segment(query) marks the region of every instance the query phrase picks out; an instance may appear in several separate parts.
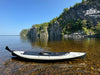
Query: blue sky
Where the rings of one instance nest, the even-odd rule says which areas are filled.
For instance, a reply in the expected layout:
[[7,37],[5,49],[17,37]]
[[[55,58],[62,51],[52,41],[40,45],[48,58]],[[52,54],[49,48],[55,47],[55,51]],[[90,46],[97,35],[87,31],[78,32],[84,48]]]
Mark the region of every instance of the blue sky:
[[81,0],[0,0],[0,35],[19,35],[20,31],[23,29],[31,28],[31,26],[35,24],[39,24],[44,22],[48,22],[52,19],[58,16],[62,13],[64,8],[72,6],[77,2],[81,2]]

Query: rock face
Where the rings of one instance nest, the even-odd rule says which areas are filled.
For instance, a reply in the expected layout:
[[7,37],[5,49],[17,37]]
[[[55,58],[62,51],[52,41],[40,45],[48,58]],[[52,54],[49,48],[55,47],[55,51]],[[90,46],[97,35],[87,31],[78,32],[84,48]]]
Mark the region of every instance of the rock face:
[[57,22],[53,23],[55,24],[48,27],[49,29],[48,28],[49,34],[49,40],[57,40],[61,39],[61,30],[62,30],[59,26],[59,22],[55,21]]
[[28,35],[27,33],[28,37],[35,39],[38,39],[38,35],[39,35],[37,27],[32,27],[28,33]]
[[41,33],[39,37],[40,37],[40,40],[48,40],[48,32],[47,27],[43,27],[45,28],[41,29]]
[[62,38],[62,36],[66,38],[66,37],[79,38],[77,37],[83,38],[81,37],[86,37],[85,33],[84,35],[82,31],[78,32],[75,32],[69,35],[67,34],[61,35],[62,33],[62,29],[61,24],[65,24],[65,25],[67,24],[69,20],[78,20],[76,19],[85,20],[90,20],[94,26],[98,23],[96,22],[100,22],[100,0],[87,0],[87,1],[80,3],[77,4],[72,7],[67,11],[65,11],[58,17],[54,23],[52,23],[52,25],[48,23],[48,25],[43,27],[42,27],[43,25],[38,27],[38,25],[33,26],[29,31],[27,34],[28,37],[35,40],[38,39],[45,40],[45,39],[49,40],[47,39],[52,40],[58,40]]
[[[63,19],[63,22],[68,23],[66,22],[70,19],[78,20],[76,19],[87,20],[91,20],[95,26],[99,20],[100,21],[100,1],[98,0],[95,1],[95,0],[92,1],[78,4],[77,3],[74,7],[70,8],[71,9],[61,15],[63,15],[62,21]],[[98,12],[99,12],[99,13],[95,13]],[[87,15],[87,13],[88,13],[88,14]]]
[[54,24],[54,25],[44,27],[44,28],[39,27],[41,28],[36,27],[38,26],[33,26],[28,33],[28,37],[35,40],[39,40],[37,39],[44,40],[48,39],[51,40],[57,40],[61,39],[61,28],[59,26],[59,22],[56,21]]
[[48,34],[47,27],[42,28],[35,26],[33,26],[30,30],[27,35],[30,39],[35,40],[46,40],[47,39],[48,41]]

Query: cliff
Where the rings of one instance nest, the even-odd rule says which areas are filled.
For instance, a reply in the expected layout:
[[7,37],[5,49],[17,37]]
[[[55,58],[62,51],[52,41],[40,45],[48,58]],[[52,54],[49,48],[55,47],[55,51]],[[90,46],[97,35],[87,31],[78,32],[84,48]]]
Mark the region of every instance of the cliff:
[[100,0],[86,0],[88,1],[82,0],[82,2],[81,3],[77,3],[72,7],[68,8],[70,9],[66,8],[65,8],[62,14],[58,17],[57,17],[50,21],[51,22],[41,24],[33,25],[32,28],[30,28],[26,35],[28,35],[26,36],[32,39],[36,39],[34,40],[38,39],[45,40],[45,39],[54,40],[58,40],[62,38],[63,37],[65,37],[76,36],[78,39],[77,34],[80,38],[80,36],[84,37],[88,36],[92,36],[96,35],[97,32],[98,34],[97,30],[100,24]]
[[33,25],[31,29],[28,31],[27,36],[29,38],[33,40],[46,40],[47,39],[48,41],[48,23],[44,23],[40,25],[36,24],[38,25]]

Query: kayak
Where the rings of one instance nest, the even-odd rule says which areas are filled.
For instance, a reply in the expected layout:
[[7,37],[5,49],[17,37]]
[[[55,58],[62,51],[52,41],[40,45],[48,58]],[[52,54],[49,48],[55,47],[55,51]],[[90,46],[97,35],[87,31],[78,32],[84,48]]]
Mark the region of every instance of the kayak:
[[59,60],[70,59],[83,58],[86,56],[86,52],[43,52],[45,51],[40,52],[28,51],[18,51],[14,50],[14,51],[10,49],[6,46],[6,48],[5,49],[12,53],[13,56],[15,56],[26,59],[37,60]]

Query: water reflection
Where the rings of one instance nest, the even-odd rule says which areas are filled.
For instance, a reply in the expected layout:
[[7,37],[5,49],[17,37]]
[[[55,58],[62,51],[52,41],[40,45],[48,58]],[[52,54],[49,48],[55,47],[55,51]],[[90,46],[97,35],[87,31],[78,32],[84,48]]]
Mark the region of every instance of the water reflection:
[[23,42],[27,42],[29,40],[27,39],[29,38],[20,36],[21,41]]
[[[34,40],[35,41],[31,40],[30,41],[32,47],[37,46],[43,49],[44,50],[56,52],[87,52],[87,57],[84,59],[88,61],[88,60],[93,62],[91,63],[100,63],[100,61],[97,61],[99,58],[100,60],[100,54],[99,56],[100,52],[100,45],[99,47],[100,43],[100,39],[94,38],[85,38],[87,39],[79,40],[75,40],[71,39],[63,40],[55,41],[41,40],[43,41],[39,40],[36,41]],[[93,60],[94,58],[95,60]],[[96,60],[97,62],[95,62]]]
[[[15,36],[11,37],[12,36],[8,37],[7,36],[5,37],[0,37],[0,73],[3,75],[19,75],[23,74],[24,75],[41,74],[45,75],[46,74],[53,74],[51,75],[60,74],[75,74],[77,75],[79,73],[84,74],[88,74],[99,75],[100,71],[100,39],[94,38],[89,38],[81,40],[73,40],[71,39],[54,41],[42,40],[30,40],[26,38],[19,38],[19,36],[13,37]],[[17,58],[12,57],[12,55],[4,49],[7,44],[11,49],[21,50],[42,51],[44,50],[56,52],[87,52],[87,55],[85,59],[81,60],[82,59],[70,60],[58,61],[54,62],[34,61],[28,61]],[[4,59],[6,60],[3,60]]]

